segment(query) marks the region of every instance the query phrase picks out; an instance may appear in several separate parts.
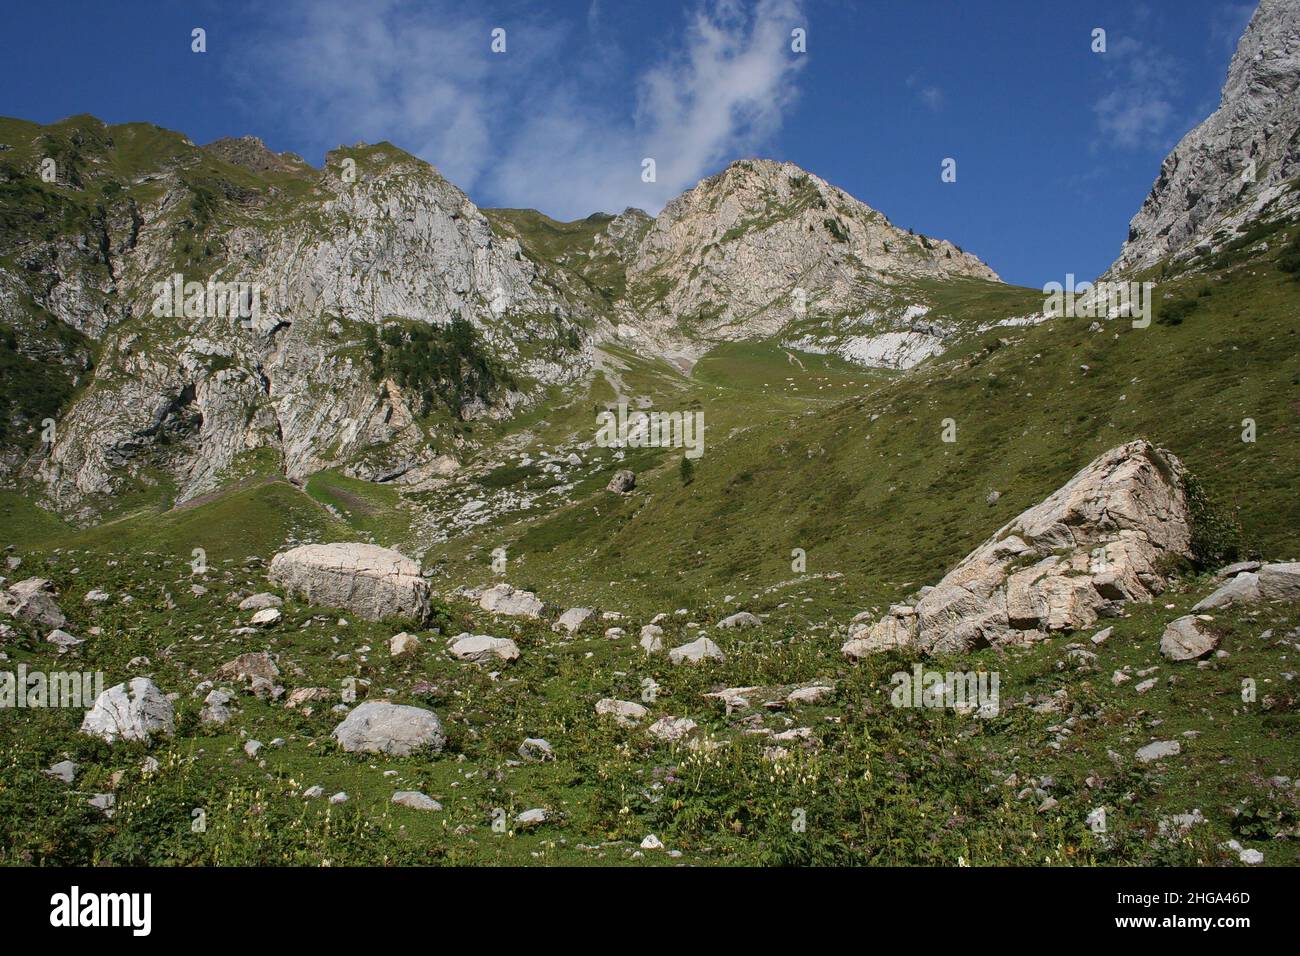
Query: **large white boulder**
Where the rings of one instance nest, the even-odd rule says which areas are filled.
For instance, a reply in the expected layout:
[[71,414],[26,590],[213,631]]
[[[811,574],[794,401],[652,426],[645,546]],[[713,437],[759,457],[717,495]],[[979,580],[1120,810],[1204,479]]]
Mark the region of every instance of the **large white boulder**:
[[421,620],[429,613],[429,586],[416,562],[393,550],[364,543],[333,543],[306,545],[276,555],[272,560],[269,573],[271,581],[317,605],[344,609],[369,621],[398,616]]
[[367,701],[354,708],[332,733],[342,749],[351,752],[365,752],[404,756],[423,751],[440,752],[445,744],[445,736],[439,718],[431,710],[383,701]]
[[111,744],[120,740],[150,742],[154,736],[175,734],[174,709],[172,703],[154,683],[146,678],[138,677],[127,683],[115,685],[101,693],[85,716],[81,728],[82,733],[98,737]]
[[1167,557],[1190,557],[1191,529],[1181,461],[1145,441],[1134,441],[1102,454],[1044,501],[1020,514],[964,559],[913,604],[894,606],[882,620],[853,624],[843,650],[849,657],[909,646],[930,653],[964,652],[985,645],[1030,644],[1051,632],[1082,628],[1093,624],[1104,610],[1124,601],[1148,601],[1166,586],[1159,568]]

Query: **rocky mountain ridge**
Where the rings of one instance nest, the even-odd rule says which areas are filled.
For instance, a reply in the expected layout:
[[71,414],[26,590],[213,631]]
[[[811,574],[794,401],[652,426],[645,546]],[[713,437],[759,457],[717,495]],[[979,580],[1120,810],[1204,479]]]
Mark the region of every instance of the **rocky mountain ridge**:
[[1290,217],[1300,210],[1300,194],[1296,181],[1300,173],[1300,6],[1291,0],[1260,0],[1232,58],[1218,110],[1185,136],[1164,161],[1150,194],[1132,220],[1127,241],[1109,272],[1113,274],[1146,270],[1164,259],[1187,260],[1201,253],[1218,251],[1249,224]]
[[[997,278],[986,266],[953,246],[896,230],[882,215],[793,165],[745,159],[703,182],[652,219],[639,210],[560,225],[528,210],[480,210],[431,166],[388,144],[339,147],[318,171],[293,154],[276,154],[252,136],[197,147],[180,135],[143,124],[109,127],[88,116],[48,126],[5,120],[4,186],[18,201],[0,236],[0,318],[15,329],[15,352],[29,363],[52,350],[40,332],[59,322],[85,337],[78,347],[64,344],[60,385],[71,402],[59,410],[52,440],[34,441],[40,422],[11,398],[8,432],[27,436],[6,448],[7,471],[39,480],[56,508],[88,519],[101,510],[97,500],[162,481],[174,484],[178,502],[207,492],[237,472],[241,456],[268,448],[292,481],[333,466],[367,480],[437,481],[477,446],[463,422],[507,416],[590,374],[601,341],[620,342],[651,353],[699,355],[715,342],[775,335],[793,320],[857,310],[875,323],[881,295],[910,276]],[[157,314],[157,287],[178,282],[237,283],[257,291],[258,315],[236,319],[227,314],[176,315],[178,302]],[[457,320],[473,330],[453,347],[444,340]],[[47,184],[37,173],[43,159],[52,158],[58,176]],[[455,352],[427,367],[427,350]],[[431,418],[437,396],[448,407]]]

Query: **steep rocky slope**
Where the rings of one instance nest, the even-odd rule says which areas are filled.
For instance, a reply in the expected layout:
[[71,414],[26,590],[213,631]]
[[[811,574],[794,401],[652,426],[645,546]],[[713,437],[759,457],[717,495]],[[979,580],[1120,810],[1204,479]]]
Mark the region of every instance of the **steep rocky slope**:
[[[293,157],[272,154],[254,140],[223,141],[201,150],[177,135],[140,124],[113,128],[82,116],[48,128],[6,120],[4,184],[14,202],[0,235],[0,296],[17,353],[37,361],[41,343],[28,331],[60,322],[94,342],[95,368],[73,347],[67,363],[78,397],[58,421],[53,444],[31,442],[36,423],[21,408],[9,411],[10,430],[25,430],[37,456],[27,462],[61,508],[82,509],[91,497],[120,493],[136,482],[172,481],[181,500],[210,489],[241,452],[269,447],[283,459],[283,473],[295,479],[336,463],[364,476],[442,472],[463,441],[458,420],[507,414],[512,407],[536,399],[545,386],[581,377],[589,362],[581,330],[587,318],[537,281],[537,269],[512,240],[500,238],[468,199],[426,164],[387,145],[338,149],[319,172]],[[242,319],[206,305],[197,316],[172,306],[156,315],[154,285],[178,274],[184,282],[242,282],[257,293],[258,314]],[[443,374],[459,384],[473,371],[469,393],[459,395],[418,368],[399,377],[388,366],[419,366],[419,356],[400,354],[429,344],[410,328],[446,330],[459,318],[473,328],[472,336],[440,335],[434,345],[452,353]],[[33,173],[44,156],[52,156],[60,179],[46,184]],[[446,398],[443,421],[430,420],[428,395]]]
[[[387,144],[338,148],[318,171],[293,154],[272,152],[256,137],[224,139],[204,147],[145,123],[108,127],[91,117],[76,117],[47,127],[10,119],[0,123],[0,178],[7,202],[0,233],[0,321],[5,325],[4,360],[26,384],[1,396],[5,473],[38,479],[57,508],[89,520],[129,492],[160,485],[182,503],[242,474],[244,456],[267,451],[294,482],[331,467],[360,478],[428,487],[485,447],[469,422],[509,417],[612,362],[596,349],[602,341],[681,359],[687,368],[716,342],[783,336],[789,348],[841,355],[862,365],[903,368],[940,353],[957,325],[928,316],[936,291],[922,282],[998,282],[990,269],[950,244],[906,233],[857,200],[790,164],[741,160],[673,202],[654,220],[638,209],[561,224],[531,210],[480,210],[432,167]],[[194,315],[177,301],[157,309],[157,283],[242,283],[234,304],[257,307],[255,316],[234,317],[208,299]],[[49,159],[55,176],[39,175]]]
[[1218,110],[1182,139],[1164,162],[1149,196],[1131,222],[1128,240],[1110,272],[1124,272],[1149,268],[1165,258],[1186,259],[1199,252],[1214,251],[1231,241],[1244,224],[1286,217],[1300,208],[1295,179],[1300,175],[1300,5],[1291,0],[1261,0],[1234,54]]
[[870,327],[892,317],[907,321],[928,311],[906,282],[917,277],[973,277],[996,281],[998,276],[981,261],[943,240],[934,240],[894,227],[882,214],[795,165],[764,160],[740,160],[669,203],[646,232],[627,264],[628,297],[620,308],[639,332],[656,342],[682,346],[694,339],[713,341],[774,335],[796,322],[851,317]]

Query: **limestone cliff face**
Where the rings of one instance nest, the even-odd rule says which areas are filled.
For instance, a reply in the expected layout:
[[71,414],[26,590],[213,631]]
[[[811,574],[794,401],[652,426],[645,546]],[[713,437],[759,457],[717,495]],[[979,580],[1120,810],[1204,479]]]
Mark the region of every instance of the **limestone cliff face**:
[[1231,61],[1219,109],[1182,139],[1164,162],[1149,196],[1131,222],[1128,240],[1110,271],[1114,273],[1144,269],[1167,257],[1185,259],[1199,251],[1212,250],[1231,240],[1241,224],[1286,215],[1300,208],[1300,199],[1293,182],[1300,173],[1300,5],[1293,0],[1261,0]]
[[[530,210],[489,210],[487,216],[430,165],[388,144],[339,147],[319,170],[250,136],[197,147],[181,135],[142,124],[109,127],[89,116],[49,126],[0,119],[0,187],[11,189],[18,206],[0,229],[0,320],[17,330],[18,348],[31,363],[52,359],[66,396],[57,411],[53,442],[36,441],[42,414],[32,408],[0,408],[3,476],[37,479],[57,509],[88,520],[130,488],[165,481],[183,502],[241,475],[249,457],[268,457],[293,481],[330,467],[364,479],[420,484],[444,475],[476,447],[461,422],[510,416],[556,385],[577,383],[590,374],[601,339],[616,339],[659,354],[699,354],[718,341],[783,335],[795,349],[835,350],[862,364],[904,368],[942,351],[946,326],[927,317],[908,282],[920,277],[997,279],[988,266],[948,243],[910,234],[842,191],[788,163],[739,161],[672,202],[653,220],[639,209],[560,224]],[[438,396],[448,407],[432,415],[430,384],[402,372],[443,347],[420,330],[456,328],[473,328],[463,368],[498,370],[491,385]],[[238,283],[237,303],[253,314],[185,307],[188,291],[157,308],[158,288],[173,283]],[[39,180],[34,171],[46,154],[58,157],[57,181]],[[462,378],[435,355],[431,361],[460,387]],[[406,342],[405,366],[387,359]]]
[[881,290],[902,278],[921,276],[998,278],[987,265],[948,242],[914,235],[895,227],[880,213],[795,165],[765,160],[741,160],[669,203],[649,228],[628,265],[626,311],[638,315],[643,332],[656,340],[671,340],[685,333],[713,340],[769,336],[814,313],[829,315],[859,310],[878,298]]
[[[457,437],[430,435],[411,398],[391,380],[377,380],[364,347],[367,329],[396,321],[441,326],[458,317],[471,322],[491,358],[510,371],[517,388],[503,389],[490,404],[476,397],[459,410],[462,418],[507,413],[547,384],[579,378],[589,363],[589,347],[557,345],[558,335],[582,317],[536,281],[536,268],[513,240],[499,238],[469,199],[425,164],[387,145],[338,150],[321,172],[249,140],[221,142],[207,152],[176,138],[173,155],[133,182],[108,177],[120,128],[84,122],[94,140],[81,186],[113,183],[112,202],[63,236],[6,235],[1,241],[25,259],[29,272],[0,271],[0,301],[19,326],[41,312],[89,336],[99,353],[93,373],[80,379],[81,392],[57,421],[56,440],[27,464],[59,507],[76,512],[139,481],[173,480],[180,501],[211,489],[242,452],[265,447],[280,455],[286,475],[298,479],[326,466],[345,466],[360,477],[425,474],[443,469]],[[257,291],[258,315],[243,319],[227,314],[155,315],[155,284],[180,273],[183,281],[242,283]],[[227,162],[270,177],[249,184]]]

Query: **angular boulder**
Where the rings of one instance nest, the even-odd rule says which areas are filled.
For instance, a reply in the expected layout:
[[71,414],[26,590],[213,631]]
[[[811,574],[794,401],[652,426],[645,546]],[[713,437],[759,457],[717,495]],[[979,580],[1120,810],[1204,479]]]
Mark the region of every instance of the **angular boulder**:
[[725,656],[717,644],[707,637],[701,637],[695,641],[674,648],[669,651],[669,660],[675,665],[686,663],[698,663],[705,660],[724,660]]
[[344,609],[362,618],[373,621],[396,616],[422,620],[429,614],[429,586],[418,563],[393,550],[364,543],[334,543],[301,546],[276,555],[270,564],[269,577],[272,582],[316,605]]
[[512,662],[520,657],[519,647],[512,640],[484,635],[470,635],[466,633],[455,638],[450,646],[450,653],[459,660],[482,664],[495,661]]
[[54,599],[51,584],[47,579],[34,577],[10,585],[5,592],[0,593],[0,609],[19,620],[29,622],[41,629],[55,629],[63,627],[68,621]]
[[607,485],[607,490],[614,493],[625,494],[629,493],[635,488],[636,482],[636,477],[634,472],[629,469],[621,469],[616,471]]
[[1192,608],[1193,613],[1227,606],[1254,603],[1260,600],[1260,593],[1257,574],[1250,572],[1244,572],[1232,577]]
[[599,716],[611,717],[617,723],[623,726],[634,726],[644,719],[648,713],[647,708],[635,702],[606,698],[598,701],[595,707],[595,713]]
[[1185,661],[1198,659],[1207,655],[1218,646],[1219,638],[1203,626],[1195,615],[1186,615],[1175,620],[1168,625],[1162,635],[1160,649],[1163,656],[1172,661]]
[[154,683],[146,678],[138,677],[127,683],[115,685],[101,693],[85,716],[81,728],[82,733],[98,737],[111,744],[120,740],[150,742],[155,735],[172,736],[175,732],[174,708],[172,703]]
[[914,604],[896,605],[878,622],[853,624],[842,652],[851,657],[909,646],[927,653],[965,652],[979,647],[1030,644],[1051,632],[1086,628],[1121,601],[1148,601],[1166,585],[1159,569],[1166,557],[1190,557],[1191,530],[1182,463],[1171,454],[1139,439],[1102,454],[1049,497],[1012,520],[957,565],[934,588],[922,592]]
[[579,630],[595,613],[593,609],[578,607],[567,609],[558,619],[552,629],[556,631],[562,630],[573,633]]
[[439,752],[445,744],[445,736],[439,718],[431,711],[417,707],[393,704],[385,701],[367,701],[354,708],[333,731],[333,736],[343,750],[350,752],[382,753],[395,756],[405,756],[422,751]]
[[517,589],[507,584],[499,584],[484,591],[480,598],[479,604],[482,609],[500,615],[526,617],[536,619],[540,616],[544,608],[544,603],[531,592]]
[[1281,601],[1300,602],[1300,562],[1263,564],[1257,572],[1259,592],[1262,598],[1268,601]]

